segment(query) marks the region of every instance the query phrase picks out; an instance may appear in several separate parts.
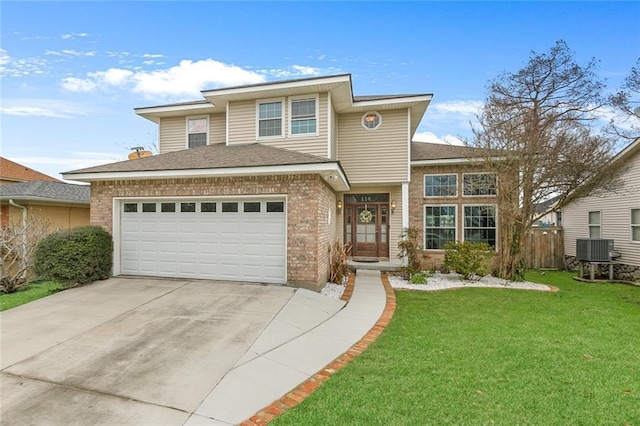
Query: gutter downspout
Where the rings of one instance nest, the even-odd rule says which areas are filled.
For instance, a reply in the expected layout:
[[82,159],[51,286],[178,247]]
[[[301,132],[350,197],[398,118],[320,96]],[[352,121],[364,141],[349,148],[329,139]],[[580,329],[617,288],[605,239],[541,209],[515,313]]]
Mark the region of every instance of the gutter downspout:
[[28,211],[27,207],[15,203],[13,199],[9,199],[9,204],[15,207],[22,209],[22,226],[23,230],[22,247],[22,257],[21,266],[24,270],[22,271],[23,277],[26,271],[25,267],[27,260],[26,261],[27,253],[27,217]]

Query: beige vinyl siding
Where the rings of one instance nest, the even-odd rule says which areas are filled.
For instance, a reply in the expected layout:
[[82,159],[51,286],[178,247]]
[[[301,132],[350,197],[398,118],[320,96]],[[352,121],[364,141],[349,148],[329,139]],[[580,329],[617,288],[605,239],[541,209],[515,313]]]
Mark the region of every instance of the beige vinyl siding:
[[338,126],[338,116],[332,108],[331,112],[332,116],[331,124],[332,123],[331,129],[329,129],[330,134],[329,139],[331,145],[330,148],[330,159],[337,159],[337,148],[338,130],[337,132]]
[[226,114],[222,113],[220,114],[213,114],[209,115],[210,121],[209,145],[210,144],[226,143]]
[[[159,152],[163,153],[186,149],[187,147],[187,142],[186,126],[187,116],[178,116],[176,117],[162,117],[160,123],[160,141]],[[226,138],[225,123],[226,118],[224,113],[218,114],[209,114],[209,137],[208,144],[224,143]]]
[[338,124],[338,159],[345,170],[351,184],[390,182],[399,182],[407,181],[409,156],[408,145],[408,115],[406,109],[387,111],[378,111],[382,117],[382,125],[374,130],[365,130],[361,124],[363,113],[340,114]]
[[163,117],[160,119],[159,130],[159,153],[161,154],[174,151],[182,150],[186,148],[186,121],[185,116],[179,116],[177,117]]
[[[394,200],[396,204],[395,213],[391,213],[389,217],[389,261],[398,260],[398,242],[400,241],[402,232],[402,185],[395,185],[393,186],[366,186],[355,188],[351,191],[347,193],[341,193],[337,195],[337,200],[344,200],[344,196],[351,194],[374,194],[389,193],[389,205]],[[336,227],[336,235],[342,243],[344,240],[344,206],[343,211],[337,214]]]
[[576,252],[576,238],[589,238],[588,221],[588,211],[601,211],[601,238],[614,240],[615,249],[622,255],[617,261],[628,265],[640,266],[640,243],[631,242],[631,209],[640,209],[640,151],[626,163],[629,167],[624,174],[623,179],[625,183],[621,190],[604,197],[593,196],[577,199],[562,208],[562,220],[564,231],[564,242],[566,255],[575,256]]
[[[229,103],[229,145],[252,143],[258,142],[265,145],[292,150],[327,158],[328,146],[327,148],[328,134],[327,121],[328,108],[327,104],[328,100],[328,94],[324,93],[319,95],[318,110],[318,136],[289,136],[289,98],[271,99],[267,101],[282,100],[283,104],[283,136],[279,138],[268,138],[256,139],[256,100]],[[296,95],[295,99],[302,99]]]
[[228,144],[231,145],[243,144],[256,142],[256,104],[253,99],[248,101],[234,102],[229,103],[227,112],[229,115],[228,121],[229,125],[229,137]]

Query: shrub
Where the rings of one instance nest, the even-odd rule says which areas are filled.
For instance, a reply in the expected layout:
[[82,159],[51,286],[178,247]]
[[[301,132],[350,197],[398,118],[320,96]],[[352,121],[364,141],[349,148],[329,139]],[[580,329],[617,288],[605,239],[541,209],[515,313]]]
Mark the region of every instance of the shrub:
[[405,278],[409,278],[414,274],[422,272],[425,268],[424,263],[427,256],[422,251],[422,249],[417,240],[417,229],[409,227],[404,229],[398,244],[399,251],[398,258],[404,259],[406,263],[403,267],[403,273]]
[[49,231],[49,222],[38,214],[31,214],[26,221],[11,221],[0,229],[0,293],[12,293],[20,289],[33,278],[34,253],[38,243]]
[[419,273],[415,273],[410,276],[409,283],[414,284],[426,284],[429,276],[431,276],[431,274],[427,272],[417,272]]
[[489,273],[490,267],[490,261],[494,253],[489,244],[467,241],[463,242],[447,243],[445,249],[444,265],[447,269],[454,270],[466,280],[474,278],[479,279]]
[[349,275],[349,270],[347,262],[347,257],[351,249],[351,244],[343,244],[337,239],[333,244],[329,246],[330,266],[330,274],[329,281],[336,284],[344,284],[345,278]]
[[46,237],[42,240],[36,249],[35,256],[35,267],[36,273],[40,278],[55,280],[70,285],[83,284],[93,281],[108,278],[112,267],[112,256],[113,242],[110,234],[100,227],[94,226],[86,226],[57,232]]

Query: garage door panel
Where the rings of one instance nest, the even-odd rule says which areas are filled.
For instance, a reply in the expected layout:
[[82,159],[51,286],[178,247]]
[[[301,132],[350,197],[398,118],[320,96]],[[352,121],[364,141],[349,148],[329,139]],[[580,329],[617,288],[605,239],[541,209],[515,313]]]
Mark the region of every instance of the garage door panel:
[[[176,212],[142,212],[138,201],[138,212],[120,213],[120,264],[122,273],[157,276],[286,283],[286,219],[284,213],[265,213],[266,200],[260,200],[261,205],[260,212],[244,212],[242,200],[238,202],[238,212],[220,212],[222,202],[218,201],[218,212],[202,212],[198,201],[190,200],[178,201],[144,201],[144,203],[176,203]],[[181,203],[196,203],[196,212],[181,212]],[[251,203],[258,202],[252,198]],[[207,200],[199,202],[215,202]]]

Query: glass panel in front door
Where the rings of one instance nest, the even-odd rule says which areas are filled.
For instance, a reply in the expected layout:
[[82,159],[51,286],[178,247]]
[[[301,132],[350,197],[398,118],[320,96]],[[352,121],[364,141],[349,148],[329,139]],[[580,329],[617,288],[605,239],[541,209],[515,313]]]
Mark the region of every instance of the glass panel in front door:
[[376,229],[377,211],[376,207],[358,207],[356,210],[357,215],[356,242],[359,243],[376,243]]

